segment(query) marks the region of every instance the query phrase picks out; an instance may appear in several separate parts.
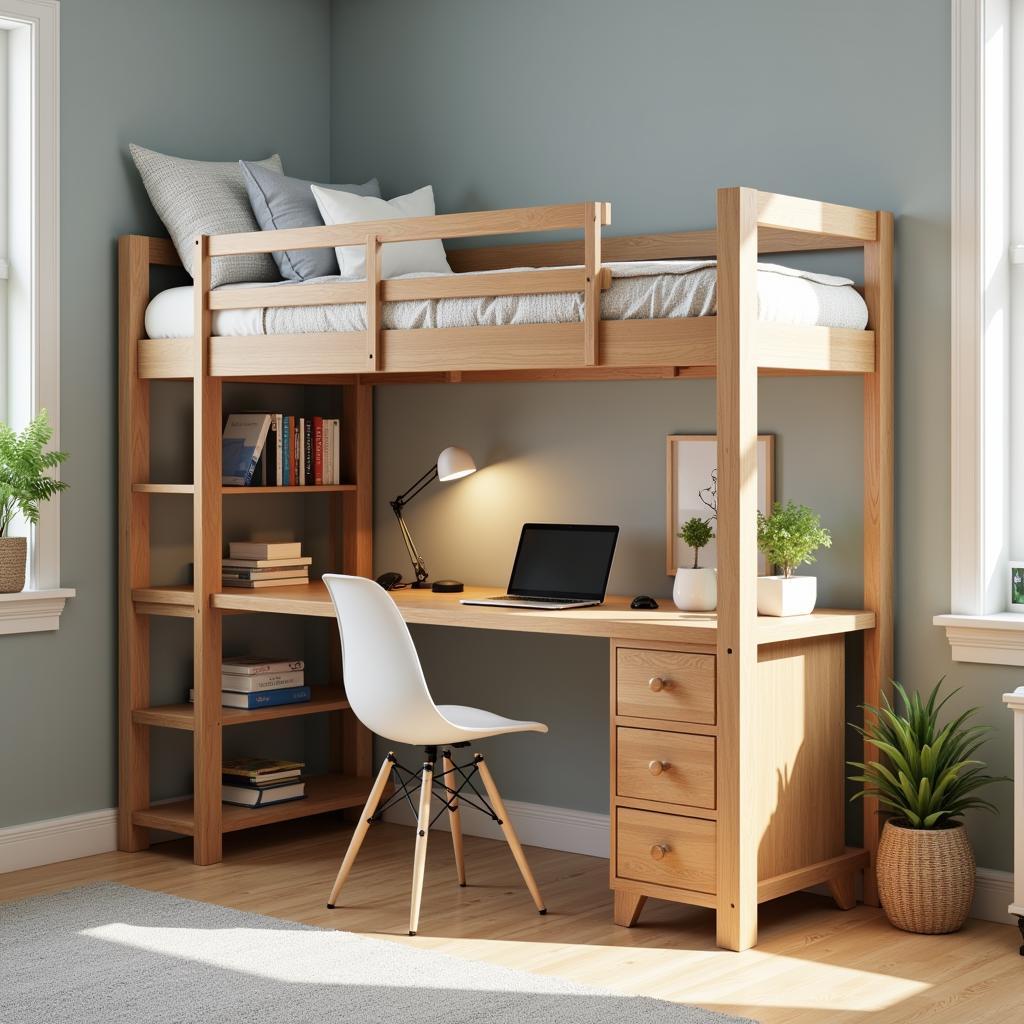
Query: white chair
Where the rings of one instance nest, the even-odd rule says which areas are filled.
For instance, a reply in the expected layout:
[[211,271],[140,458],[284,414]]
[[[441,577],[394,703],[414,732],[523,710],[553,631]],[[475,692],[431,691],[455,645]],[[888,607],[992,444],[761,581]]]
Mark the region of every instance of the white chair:
[[[455,765],[450,748],[468,746],[472,741],[513,732],[547,732],[546,724],[513,720],[479,709],[455,705],[436,705],[431,697],[410,633],[394,601],[380,586],[367,578],[330,574],[323,577],[334,604],[338,620],[346,696],[356,717],[371,731],[389,740],[424,747],[426,756],[420,772],[413,772],[398,763],[393,752],[388,754],[379,771],[340,868],[327,905],[333,910],[370,825],[394,804],[419,794],[409,935],[417,934],[428,836],[431,823],[431,798],[435,791],[448,811],[459,885],[466,886],[460,816],[460,801],[486,813],[499,824],[540,915],[547,911],[501,797],[481,754],[476,754],[466,765]],[[381,806],[381,799],[393,771],[398,776],[399,789]],[[434,774],[438,748],[442,750],[443,772]],[[477,774],[484,785],[486,797],[473,784]]]

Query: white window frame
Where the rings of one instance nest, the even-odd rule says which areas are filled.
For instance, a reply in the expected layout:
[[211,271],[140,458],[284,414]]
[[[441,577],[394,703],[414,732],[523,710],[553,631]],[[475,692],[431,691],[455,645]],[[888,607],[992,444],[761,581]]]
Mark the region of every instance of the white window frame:
[[1011,375],[1009,318],[1010,272],[1010,0],[952,0],[951,419],[951,572],[950,613],[935,616],[934,623],[945,628],[954,660],[1024,666],[1024,617],[1006,611],[1006,573],[1010,550],[1011,447],[1009,401]]
[[[0,0],[0,19],[27,27],[31,32],[31,99],[33,108],[31,261],[31,307],[32,333],[30,398],[32,414],[45,407],[54,429],[54,447],[60,443],[59,185],[59,0]],[[60,505],[59,494],[40,508],[40,521],[33,531],[27,590],[22,594],[0,595],[0,634],[56,629],[65,600],[75,591],[60,587]]]

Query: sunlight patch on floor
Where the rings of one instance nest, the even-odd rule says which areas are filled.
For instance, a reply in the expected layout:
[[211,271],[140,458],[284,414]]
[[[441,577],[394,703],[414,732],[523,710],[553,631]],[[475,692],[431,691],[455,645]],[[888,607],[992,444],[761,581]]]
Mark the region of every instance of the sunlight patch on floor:
[[[751,949],[741,954],[722,950],[697,950],[528,942],[443,937],[379,935],[385,939],[468,959],[475,959],[606,988],[620,994],[645,995],[708,1006],[724,1004],[856,1012],[879,1012],[931,989],[929,982]],[[699,969],[700,979],[691,983],[687,978]]]

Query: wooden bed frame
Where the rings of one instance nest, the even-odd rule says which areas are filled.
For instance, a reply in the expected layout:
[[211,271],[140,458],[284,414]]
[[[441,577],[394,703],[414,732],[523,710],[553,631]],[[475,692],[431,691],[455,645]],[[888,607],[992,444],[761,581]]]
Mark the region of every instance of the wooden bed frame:
[[[120,238],[120,848],[145,849],[150,827],[193,835],[197,864],[220,860],[222,831],[362,804],[370,784],[372,739],[346,708],[336,650],[330,685],[319,689],[312,705],[255,713],[270,717],[334,710],[330,775],[311,789],[307,801],[243,813],[220,805],[221,728],[248,719],[220,706],[221,616],[245,609],[216,600],[221,588],[221,497],[288,491],[284,488],[224,488],[221,483],[222,383],[237,379],[329,385],[340,395],[345,485],[293,489],[330,492],[329,524],[334,568],[362,575],[372,574],[372,386],[377,383],[428,381],[620,379],[716,377],[719,484],[717,626],[711,648],[717,663],[717,894],[702,904],[717,906],[719,945],[742,950],[756,941],[759,830],[755,782],[741,766],[757,737],[756,462],[758,375],[858,374],[864,380],[864,608],[875,625],[864,631],[864,701],[876,705],[892,674],[893,412],[893,215],[736,187],[717,194],[717,228],[703,231],[603,238],[611,205],[599,202],[197,238],[194,261],[196,336],[169,340],[143,340],[152,266],[180,263],[169,240],[127,235]],[[756,268],[758,253],[863,248],[867,330],[764,324],[757,319]],[[718,316],[612,321],[600,320],[600,295],[611,279],[603,262],[706,257],[718,259]],[[568,292],[584,293],[583,323],[382,330],[381,303],[391,300]],[[338,245],[366,246],[366,282],[210,289],[211,258]],[[194,399],[194,483],[164,484],[149,480],[149,382],[191,379]],[[212,312],[224,308],[365,302],[368,327],[362,332],[240,337],[212,336]],[[456,272],[538,267],[514,273],[381,281],[380,245],[390,242],[569,231],[582,231],[582,240],[450,250],[448,259]],[[150,497],[167,493],[193,496],[195,586],[186,595],[150,585]],[[149,617],[156,613],[193,619],[196,704],[153,707],[149,703]],[[156,725],[194,732],[194,799],[150,806],[148,729]],[[639,888],[615,881],[617,918],[635,918],[645,897]],[[873,863],[880,827],[875,803],[864,802],[864,845]],[[802,869],[762,898],[836,876]],[[866,871],[864,901],[877,904],[873,870]],[[852,877],[842,877],[845,902],[852,898]]]

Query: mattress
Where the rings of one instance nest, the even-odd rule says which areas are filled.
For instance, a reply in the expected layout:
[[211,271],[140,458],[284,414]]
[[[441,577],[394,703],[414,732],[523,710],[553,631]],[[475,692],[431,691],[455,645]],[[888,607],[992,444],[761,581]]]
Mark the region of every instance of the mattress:
[[[665,260],[653,262],[606,263],[611,272],[611,286],[602,293],[601,314],[604,320],[623,320],[709,316],[716,313],[717,268],[715,261]],[[562,293],[473,298],[454,298],[394,301],[383,304],[382,324],[385,329],[437,328],[582,322],[584,315],[583,293]],[[863,329],[867,322],[866,304],[849,279],[764,263],[757,266],[758,319],[798,325]],[[352,332],[366,330],[365,303],[349,303],[332,305],[272,307],[214,311],[211,332],[217,336],[243,336],[276,334]],[[149,304],[144,320],[148,338],[183,338],[193,333],[193,289],[189,286],[160,291]],[[341,281],[335,276],[308,282],[321,284]],[[283,282],[251,286],[272,289]],[[422,278],[432,275],[414,274],[405,277]]]

